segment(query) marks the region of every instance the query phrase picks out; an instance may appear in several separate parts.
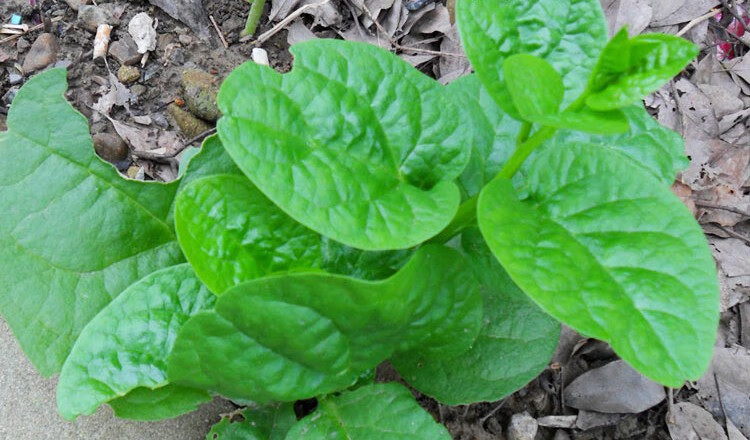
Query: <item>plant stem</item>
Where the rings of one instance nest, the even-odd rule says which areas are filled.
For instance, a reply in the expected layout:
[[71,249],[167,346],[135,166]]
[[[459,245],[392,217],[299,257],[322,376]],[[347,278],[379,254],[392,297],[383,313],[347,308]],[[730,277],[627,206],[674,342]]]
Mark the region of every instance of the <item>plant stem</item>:
[[557,128],[546,126],[538,130],[538,131],[524,142],[518,145],[515,151],[511,157],[506,163],[498,174],[494,179],[503,178],[509,179],[512,178],[529,155],[546,140],[550,138],[555,132]]
[[519,145],[527,140],[530,134],[532,128],[532,124],[529,122],[523,122],[516,140],[516,145]]
[[242,33],[243,36],[249,35],[253,35],[255,32],[259,23],[263,9],[265,4],[265,0],[253,0],[244,31]]
[[478,193],[460,205],[453,219],[440,233],[428,241],[432,243],[445,243],[458,234],[463,229],[473,222],[476,218],[476,210],[478,198]]

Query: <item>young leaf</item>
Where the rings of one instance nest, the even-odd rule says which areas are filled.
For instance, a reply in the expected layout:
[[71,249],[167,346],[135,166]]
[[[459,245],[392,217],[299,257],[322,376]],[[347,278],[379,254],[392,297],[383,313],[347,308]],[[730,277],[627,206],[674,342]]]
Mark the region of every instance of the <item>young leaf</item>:
[[284,404],[272,405],[259,408],[248,408],[242,414],[244,420],[240,422],[234,422],[224,416],[218,424],[213,425],[205,440],[284,440],[289,430],[297,421],[292,404],[286,403]]
[[[166,359],[171,350],[180,328],[188,318],[202,310],[213,306],[216,298],[199,281],[189,265],[179,265],[156,272],[134,284],[102,310],[82,331],[62,369],[58,385],[58,410],[63,417],[71,420],[80,415],[92,414],[101,404],[126,395],[137,388],[141,403],[148,392],[140,388],[158,389],[167,386]],[[194,408],[197,404],[211,399],[207,393],[173,389],[169,392],[155,391],[166,408],[162,411],[173,417]]]
[[350,248],[328,239],[300,224],[287,215],[262,194],[247,178],[241,175],[214,175],[195,180],[180,190],[176,200],[176,229],[180,244],[188,260],[203,282],[214,292],[218,294],[235,285],[273,273],[295,270],[310,270],[319,269],[366,279],[381,279],[394,274],[414,251],[363,251]]
[[520,117],[506,86],[502,65],[505,59],[515,54],[528,53],[547,60],[562,77],[565,90],[563,105],[567,106],[583,92],[586,81],[607,38],[607,26],[602,13],[600,3],[596,0],[508,0],[500,2],[496,0],[458,0],[456,7],[456,19],[463,44],[474,69],[491,96],[504,111],[516,119]]
[[698,379],[708,366],[718,323],[718,287],[714,263],[701,229],[685,206],[664,185],[619,152],[590,145],[574,144],[540,151],[528,168],[521,200],[509,180],[497,179],[484,188],[479,198],[478,222],[490,248],[516,284],[548,313],[586,335],[607,341],[621,357],[646,376],[668,386],[679,387],[686,380]]
[[622,29],[604,49],[590,79],[586,103],[589,108],[601,111],[617,109],[633,104],[649,94],[655,91],[685,68],[690,61],[698,55],[699,49],[696,45],[684,39],[666,34],[642,34],[628,40],[626,29]]
[[107,402],[117,417],[126,419],[144,421],[154,421],[172,418],[196,410],[200,404],[211,400],[211,398],[206,391],[169,384],[160,388],[152,389],[146,387],[136,388],[121,397],[116,398]]
[[214,311],[201,313],[190,319],[180,332],[169,360],[169,378],[176,383],[212,390],[229,397],[260,401],[275,400],[290,401],[335,391],[350,385],[366,370],[373,367],[396,351],[415,351],[429,358],[451,357],[467,350],[478,333],[482,307],[476,280],[459,253],[446,247],[426,246],[420,249],[403,269],[386,281],[370,282],[322,273],[300,273],[259,279],[234,287],[220,296]]
[[296,60],[291,73],[281,75],[264,66],[249,62],[235,70],[222,85],[217,102],[224,115],[218,125],[221,142],[240,168],[264,194],[296,221],[330,238],[356,248],[371,250],[401,249],[415,246],[441,231],[451,220],[459,204],[459,192],[452,180],[462,172],[469,157],[466,128],[460,122],[458,112],[444,88],[392,54],[370,45],[332,40],[316,40],[295,45],[291,50]]
[[345,392],[340,395],[320,399],[318,409],[293,426],[286,437],[289,440],[324,440],[369,439],[392,440],[410,439],[417,440],[450,440],[451,436],[443,426],[438,424],[416,402],[408,389],[396,383],[388,383],[365,386],[350,392]]
[[0,134],[0,199],[4,202],[0,222],[0,310],[35,366],[44,375],[50,375],[59,370],[82,329],[104,307],[133,282],[158,269],[180,263],[183,259],[167,218],[177,185],[131,181],[121,178],[115,169],[95,156],[86,118],[66,102],[63,95],[66,89],[65,70],[52,69],[32,77],[17,94],[8,116],[8,131]]
[[507,88],[520,115],[523,120],[557,128],[566,128],[588,132],[608,134],[625,132],[628,128],[628,121],[619,109],[606,112],[598,112],[588,109],[560,112],[560,106],[563,99],[564,89],[562,78],[546,60],[527,54],[517,54],[509,57],[503,62],[503,70]]
[[525,385],[546,367],[558,343],[560,328],[559,323],[541,310],[513,283],[487,247],[477,228],[469,228],[462,233],[462,246],[475,274],[479,280],[484,304],[484,315],[479,335],[469,351],[448,359],[428,359],[408,353],[399,353],[390,360],[404,379],[412,386],[421,392],[449,405],[468,404],[483,401],[497,401]]

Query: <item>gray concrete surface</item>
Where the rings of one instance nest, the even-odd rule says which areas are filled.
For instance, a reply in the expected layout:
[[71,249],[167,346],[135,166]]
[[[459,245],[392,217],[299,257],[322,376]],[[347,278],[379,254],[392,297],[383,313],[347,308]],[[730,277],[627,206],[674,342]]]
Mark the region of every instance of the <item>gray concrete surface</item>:
[[0,317],[0,440],[183,440],[204,439],[211,425],[219,420],[219,414],[230,409],[228,402],[217,400],[202,406],[198,411],[175,419],[157,422],[136,422],[117,419],[108,407],[102,408],[92,416],[80,417],[74,422],[65,421],[57,414],[55,399],[56,379],[47,379],[38,374],[24,354],[4,320]]

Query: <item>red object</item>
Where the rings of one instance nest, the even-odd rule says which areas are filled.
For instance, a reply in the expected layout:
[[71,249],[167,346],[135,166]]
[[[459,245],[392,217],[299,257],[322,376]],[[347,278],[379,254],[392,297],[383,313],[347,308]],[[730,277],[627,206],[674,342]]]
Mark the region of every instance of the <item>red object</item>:
[[[738,15],[742,18],[742,22],[735,17],[733,17],[727,28],[730,33],[736,35],[737,37],[741,37],[745,34],[746,28],[750,23],[750,17],[746,9],[738,6]],[[735,43],[717,37],[716,43],[717,51],[717,58],[721,61],[732,59],[736,57],[735,47]],[[717,21],[721,21],[722,13],[718,13],[715,17]]]

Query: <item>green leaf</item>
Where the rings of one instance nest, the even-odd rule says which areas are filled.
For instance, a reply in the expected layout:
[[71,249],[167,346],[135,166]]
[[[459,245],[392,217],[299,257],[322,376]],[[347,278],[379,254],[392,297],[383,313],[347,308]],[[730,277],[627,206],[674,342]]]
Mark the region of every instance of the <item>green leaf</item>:
[[[80,415],[92,414],[101,404],[125,395],[138,388],[158,389],[167,385],[166,362],[181,326],[193,315],[213,305],[216,298],[199,281],[190,267],[185,264],[161,270],[132,285],[106,307],[87,325],[80,335],[63,367],[58,384],[58,410],[65,419],[73,419]],[[182,392],[171,399],[193,398],[193,403],[174,406],[192,408],[197,404],[211,399],[206,393],[188,393]],[[156,391],[157,395],[165,397],[164,391]],[[146,391],[140,390],[139,394],[143,396]]]
[[478,222],[490,248],[516,284],[548,313],[582,333],[609,342],[619,355],[643,374],[667,386],[678,387],[686,380],[695,380],[706,370],[710,359],[718,322],[718,287],[714,263],[703,233],[689,211],[668,188],[621,153],[591,145],[576,144],[565,147],[546,148],[537,155],[529,166],[525,185],[518,195],[509,180],[498,179],[486,186],[479,198]]
[[224,416],[218,424],[213,425],[205,440],[284,440],[289,430],[297,421],[292,404],[280,404],[257,408],[249,408],[242,412],[244,420],[240,422],[234,422]]
[[546,367],[557,345],[560,332],[560,324],[541,310],[514,284],[493,256],[476,228],[469,228],[462,233],[462,246],[479,282],[484,304],[484,314],[481,331],[469,352],[447,359],[428,359],[408,353],[395,356],[390,360],[404,379],[412,386],[421,392],[449,405],[468,404],[483,401],[497,401],[524,386]]
[[113,399],[108,402],[117,417],[127,419],[143,421],[153,421],[171,418],[196,410],[200,404],[211,400],[211,396],[205,391],[169,384],[160,388],[152,389],[143,387],[134,389],[123,396]]
[[240,168],[264,194],[296,221],[332,239],[353,247],[368,250],[404,249],[418,244],[437,234],[450,222],[458,207],[460,193],[452,180],[461,174],[469,158],[466,127],[461,124],[457,109],[443,87],[392,54],[370,45],[332,40],[316,40],[295,45],[291,50],[295,58],[294,69],[283,76],[268,68],[251,62],[240,66],[223,83],[217,100],[224,116],[218,123],[219,134],[226,149]]
[[234,286],[269,274],[289,271],[319,269],[369,279],[381,279],[394,274],[414,251],[410,250],[376,252],[356,250],[326,238],[300,224],[287,215],[262,194],[247,178],[241,175],[214,175],[192,181],[181,190],[176,200],[176,229],[180,244],[188,260],[203,282],[215,293],[221,293]]
[[444,427],[436,423],[434,419],[419,406],[407,388],[395,383],[364,386],[352,392],[345,392],[339,395],[320,399],[318,409],[293,426],[286,438],[290,440],[328,440],[369,439],[392,440],[412,439],[437,440],[450,440],[451,436]]
[[562,148],[566,145],[577,143],[590,144],[613,149],[621,152],[640,165],[665,185],[671,185],[674,181],[676,174],[689,166],[689,161],[685,155],[684,143],[682,137],[677,133],[663,126],[648,113],[642,104],[636,104],[622,109],[629,122],[629,130],[621,135],[597,136],[575,131],[560,131],[548,143],[551,148]]
[[561,112],[560,107],[563,99],[564,89],[561,77],[546,60],[528,54],[516,54],[507,58],[503,64],[504,77],[515,106],[523,120],[557,128],[566,128],[595,133],[621,133],[628,130],[628,122],[624,115],[618,110],[603,112],[598,112],[587,109]]
[[597,56],[603,47],[607,38],[607,27],[598,0],[508,0],[500,2],[496,0],[458,0],[456,7],[456,21],[466,53],[479,77],[491,96],[504,111],[515,118],[520,118],[507,88],[502,67],[505,60],[512,55],[526,53],[545,59],[562,77],[565,90],[563,105],[567,106],[582,93]]
[[459,179],[460,185],[469,197],[478,194],[486,183],[496,175],[515,149],[516,138],[521,127],[521,123],[505,113],[489,95],[475,74],[471,74],[450,83],[447,87],[459,107],[463,119],[462,123],[468,127],[472,137],[469,143],[472,147],[471,156],[466,168]]
[[586,105],[595,110],[609,110],[621,108],[635,103],[656,90],[683,70],[699,53],[699,48],[694,44],[682,38],[665,34],[641,34],[631,39],[627,39],[627,29],[621,29],[603,51],[589,82],[588,94]]
[[323,273],[300,273],[262,278],[234,287],[220,296],[214,311],[200,313],[189,320],[181,330],[169,360],[169,377],[173,382],[217,392],[225,396],[262,402],[272,400],[290,401],[335,391],[352,385],[360,375],[398,351],[415,351],[429,358],[453,356],[466,351],[478,334],[482,307],[476,280],[459,253],[446,247],[426,246],[419,250],[403,269],[387,280],[371,282]]
[[58,371],[82,329],[96,314],[133,282],[158,269],[180,263],[183,259],[167,218],[177,185],[131,181],[121,178],[115,169],[95,156],[86,118],[67,103],[63,96],[66,89],[65,70],[52,69],[32,77],[17,94],[8,116],[8,131],[0,134],[0,199],[4,202],[0,222],[0,311],[8,322],[24,350],[40,372],[48,376]]

